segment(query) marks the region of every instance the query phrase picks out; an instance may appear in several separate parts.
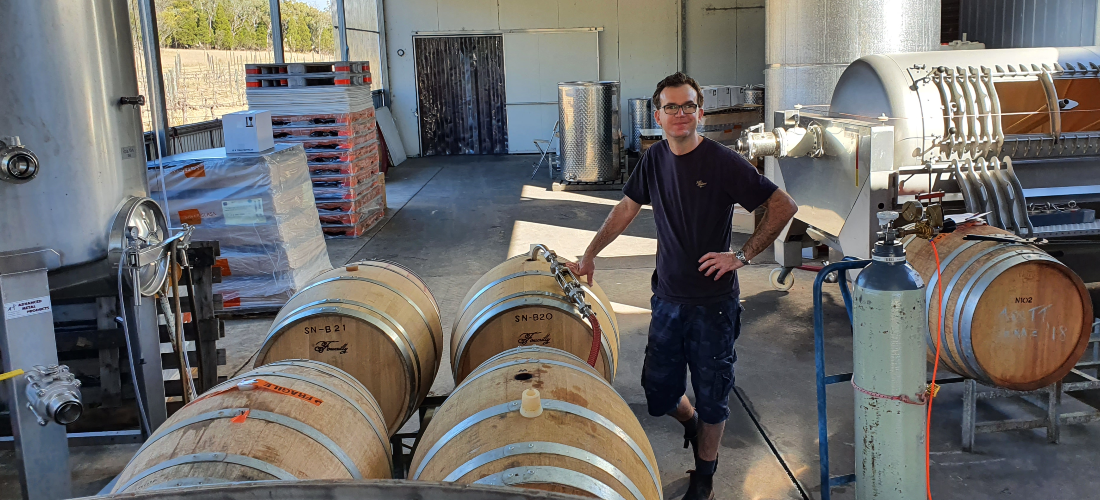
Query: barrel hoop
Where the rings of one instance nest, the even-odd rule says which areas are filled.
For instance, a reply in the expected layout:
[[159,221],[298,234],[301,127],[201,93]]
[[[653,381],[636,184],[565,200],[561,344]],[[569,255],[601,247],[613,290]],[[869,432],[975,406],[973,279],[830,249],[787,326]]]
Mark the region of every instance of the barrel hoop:
[[273,476],[280,480],[296,480],[297,478],[283,469],[269,463],[250,457],[240,455],[217,452],[219,453],[202,453],[180,456],[158,464],[151,468],[143,471],[131,479],[117,490],[116,493],[121,493],[139,481],[155,473],[175,466],[214,462],[234,464],[253,469]]
[[[450,473],[442,482],[454,482],[460,479],[468,473],[486,464],[512,456],[532,454],[545,454],[562,456],[576,459],[596,467],[612,476],[628,489],[637,500],[644,500],[644,496],[633,482],[620,470],[612,464],[600,457],[581,449],[559,443],[545,442],[520,442],[501,447],[484,453],[466,462]],[[661,485],[655,484],[657,491],[661,491]]]
[[510,274],[497,279],[484,286],[467,301],[465,301],[455,320],[452,331],[456,330],[459,323],[473,302],[489,290],[502,283],[514,279],[529,276],[544,276],[552,278],[555,276],[551,273],[537,270],[530,270],[517,273]]
[[[554,278],[554,274],[542,271],[532,270],[508,275],[500,278],[486,285],[467,301],[456,318],[452,331],[456,329],[462,317],[466,312],[471,304],[485,292],[499,284],[512,279],[528,276],[543,276]],[[581,282],[581,287],[604,312],[607,317],[612,320],[611,328],[616,337],[616,342],[619,343],[619,333],[613,317],[608,308],[590,288]]]
[[[389,445],[388,434],[378,429],[375,421],[369,417],[362,407],[346,394],[324,383],[305,377],[293,374],[288,374],[281,372],[250,372],[254,376],[276,376],[306,382],[316,386],[333,394],[346,402],[362,416],[369,424],[388,452],[390,450]],[[380,418],[384,420],[385,416],[380,409],[376,407]]]
[[[965,241],[950,254],[942,260],[939,266],[939,272],[933,273],[929,279],[926,288],[926,304],[932,304],[932,300],[936,295],[937,285],[940,275],[948,266],[956,258],[969,248],[981,242],[975,239],[970,241]],[[929,351],[934,353],[936,349],[934,339],[938,334],[929,328],[926,338],[926,343]],[[945,303],[939,304],[941,311],[945,312],[946,308]],[[946,325],[941,321],[942,327]],[[941,330],[946,332],[946,327]],[[943,296],[948,297],[949,293]]]
[[[943,329],[944,335],[943,341],[951,341],[959,353],[955,362],[961,370],[968,373],[959,374],[977,379],[981,377],[967,365],[965,357],[961,352],[963,343],[958,322],[958,315],[961,311],[961,301],[955,301],[956,306],[954,319],[951,323],[952,329],[950,338],[946,337],[946,322],[952,319],[948,317],[947,310],[948,304],[953,303],[949,300],[964,271],[969,268],[978,260],[988,255],[991,249],[1001,247],[995,244],[976,252],[959,268],[959,272],[953,274],[943,293],[944,301],[940,304],[941,310],[940,314],[945,324]],[[968,288],[964,287],[960,292],[960,299],[964,299]],[[1007,246],[1021,246],[1013,243]]]
[[[283,360],[263,365],[264,368],[275,366],[288,366],[306,369],[310,370],[340,379],[351,387],[354,391],[365,399],[371,406],[381,416],[383,413],[375,398],[367,391],[362,388],[362,383],[358,381],[348,373],[335,366],[308,359],[297,359],[295,360]],[[348,377],[344,379],[326,370],[331,370]],[[239,376],[233,380],[238,380],[246,377]],[[351,403],[355,404],[355,402],[348,399]],[[329,392],[335,392],[331,388]]]
[[[324,313],[339,313],[362,320],[376,327],[389,337],[392,343],[397,346],[402,356],[402,360],[409,378],[409,403],[406,416],[410,415],[415,411],[416,401],[420,384],[421,372],[419,357],[407,334],[401,325],[392,320],[389,316],[368,305],[357,302],[340,299],[327,299],[304,305],[298,308],[273,328],[256,358],[258,363],[263,361],[270,347],[270,341],[285,328],[291,324],[302,319]],[[334,303],[362,308],[379,314],[379,316],[367,315],[361,311],[345,307],[324,307],[313,309],[309,308],[326,303]],[[393,330],[386,321],[395,326],[398,330]]]
[[626,500],[613,489],[589,476],[578,472],[556,467],[538,466],[511,468],[501,472],[484,477],[474,482],[474,484],[503,486],[511,486],[523,484],[556,484],[568,486],[584,491],[604,500]]
[[1017,265],[1031,261],[1044,261],[1057,263],[1057,260],[1044,253],[1033,251],[1028,253],[1020,252],[1013,254],[1006,254],[1006,256],[988,264],[985,271],[980,274],[980,280],[972,279],[967,287],[970,291],[965,303],[966,315],[962,317],[960,330],[964,330],[968,333],[964,339],[963,352],[976,369],[981,367],[973,351],[972,337],[969,333],[973,319],[974,309],[981,297],[995,279],[1005,271]]
[[504,351],[488,359],[480,365],[475,370],[491,362],[502,358],[508,356],[527,352],[548,353],[561,355],[565,355],[576,358],[583,362],[584,360],[574,354],[564,350],[547,346],[533,345],[518,347]]
[[355,276],[337,276],[312,283],[299,291],[299,293],[322,284],[339,281],[358,281],[377,285],[394,293],[406,301],[421,317],[425,326],[429,333],[436,353],[441,353],[442,351],[435,334],[426,315],[423,311],[411,298],[394,288],[383,282],[366,278]]
[[[1028,249],[1024,246],[1023,248],[996,255],[969,278],[960,290],[959,297],[952,319],[954,342],[960,355],[964,370],[970,372],[971,378],[979,379],[983,378],[977,370],[978,365],[970,365],[970,357],[965,354],[965,347],[964,330],[960,322],[962,314],[965,309],[966,302],[972,290],[973,284],[995,264],[1014,255],[1018,255]],[[972,257],[961,269],[968,269],[980,258],[988,255],[990,249],[998,247],[992,246]],[[960,282],[962,273],[957,273],[952,279],[945,297],[949,296],[951,291]],[[965,337],[969,337],[968,330]],[[1015,244],[1011,246],[1023,246]]]
[[[612,385],[603,378],[601,374],[590,371],[591,367],[585,363],[583,368],[577,365],[555,360],[529,358],[515,360],[500,364],[481,372],[469,376],[451,392],[456,392],[466,386],[473,381],[485,375],[500,369],[525,364],[545,364],[562,367],[580,372],[590,376],[602,383],[621,399],[623,403],[629,405],[613,387]],[[516,354],[515,350],[508,350],[506,354]],[[574,356],[566,351],[565,351],[561,352]]]
[[180,478],[159,483],[144,489],[143,491],[152,491],[170,488],[189,487],[216,484],[221,484],[230,483],[231,481],[222,478],[208,477],[188,477],[184,478]]
[[[230,408],[196,415],[179,422],[152,436],[142,446],[135,455],[135,458],[150,445],[177,430],[200,422],[224,419],[236,417],[248,412],[247,418],[275,423],[291,429],[309,437],[330,451],[334,457],[342,463],[354,479],[362,479],[360,472],[355,464],[342,448],[328,437],[316,429],[302,422],[287,416],[270,412],[245,408]],[[389,442],[380,436],[384,441]]]
[[[648,469],[654,484],[660,484],[660,480],[655,468],[646,457],[636,442],[619,426],[605,417],[587,408],[563,401],[551,399],[541,399],[543,410],[572,414],[588,420],[605,428],[620,438],[632,449],[639,459]],[[422,459],[412,479],[418,479],[426,466],[439,450],[452,439],[474,425],[487,419],[519,411],[521,403],[520,399],[484,409],[468,417],[449,430],[437,441],[432,446]]]
[[[453,358],[452,367],[453,376],[457,381],[459,367],[467,345],[486,323],[501,313],[527,304],[540,305],[557,309],[580,316],[579,312],[573,304],[567,297],[548,292],[534,291],[524,291],[501,298],[482,309],[474,318],[471,324],[462,334],[460,342]],[[601,335],[601,347],[613,383],[615,375],[615,367],[614,356],[612,352],[606,335]],[[524,298],[522,303],[518,305],[508,304],[518,298]],[[530,299],[523,297],[535,297]]]
[[[385,260],[372,260],[353,263],[348,265],[361,265],[369,267],[373,267],[387,270],[405,278],[427,293],[427,296],[437,310],[439,309],[439,305],[426,281],[411,269],[397,262]],[[409,274],[404,275],[395,271],[392,267],[386,266],[393,266]],[[380,263],[386,265],[377,265]]]

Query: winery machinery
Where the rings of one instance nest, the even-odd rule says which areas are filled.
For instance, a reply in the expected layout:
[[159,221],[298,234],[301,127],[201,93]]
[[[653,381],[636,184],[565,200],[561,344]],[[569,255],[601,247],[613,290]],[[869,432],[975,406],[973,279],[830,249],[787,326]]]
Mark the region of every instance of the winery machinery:
[[901,210],[907,201],[942,202],[947,214],[981,213],[989,223],[1024,237],[1046,240],[1043,248],[1075,271],[1086,282],[1100,281],[1100,268],[1093,263],[1100,252],[1100,222],[1095,221],[1095,206],[1100,196],[1100,47],[1069,47],[908,53],[864,56],[850,64],[839,79],[828,107],[804,107],[775,111],[769,132],[762,124],[744,133],[737,148],[745,156],[778,158],[773,177],[800,204],[796,219],[776,242],[776,257],[782,267],[772,274],[773,284],[782,289],[791,286],[790,270],[800,265],[804,246],[829,245],[833,262],[844,256],[868,258],[876,238],[876,212],[898,209],[903,224],[908,212]]
[[0,80],[0,213],[0,289],[5,314],[0,321],[0,357],[2,361],[0,393],[7,410],[25,499],[67,498],[71,497],[66,426],[84,414],[89,393],[98,397],[108,390],[98,384],[81,384],[81,378],[58,359],[58,343],[64,332],[87,327],[75,343],[92,347],[103,336],[116,335],[114,375],[128,371],[117,366],[126,362],[145,434],[166,419],[158,321],[153,295],[161,290],[169,270],[169,253],[187,245],[186,231],[171,237],[163,208],[149,198],[139,107],[146,101],[138,92],[128,10],[126,0],[83,2],[46,0],[0,3],[0,18],[16,20],[0,31],[0,66],[7,76]]

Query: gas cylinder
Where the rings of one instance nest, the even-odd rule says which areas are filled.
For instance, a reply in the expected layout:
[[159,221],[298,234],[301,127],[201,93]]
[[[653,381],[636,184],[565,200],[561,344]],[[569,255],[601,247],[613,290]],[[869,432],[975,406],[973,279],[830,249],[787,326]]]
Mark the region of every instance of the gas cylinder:
[[925,414],[926,370],[924,333],[925,323],[925,293],[922,277],[906,262],[905,251],[890,225],[898,216],[898,212],[881,212],[878,216],[883,229],[872,253],[872,262],[857,277],[852,294],[852,316],[854,339],[854,366],[852,383],[855,389],[855,420],[856,500],[886,499],[897,500],[920,500],[925,496],[926,470],[924,464],[926,418]]

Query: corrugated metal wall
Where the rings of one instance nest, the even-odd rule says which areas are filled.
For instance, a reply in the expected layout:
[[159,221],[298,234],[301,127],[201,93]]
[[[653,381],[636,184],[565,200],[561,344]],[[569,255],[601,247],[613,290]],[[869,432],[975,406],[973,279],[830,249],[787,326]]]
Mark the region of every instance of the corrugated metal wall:
[[1097,0],[961,0],[960,31],[967,34],[968,40],[986,43],[986,48],[1007,48],[1085,46],[1094,44],[1097,14]]
[[416,66],[422,155],[485,154],[507,154],[507,130],[506,123],[503,49],[502,36],[436,36],[415,38]]

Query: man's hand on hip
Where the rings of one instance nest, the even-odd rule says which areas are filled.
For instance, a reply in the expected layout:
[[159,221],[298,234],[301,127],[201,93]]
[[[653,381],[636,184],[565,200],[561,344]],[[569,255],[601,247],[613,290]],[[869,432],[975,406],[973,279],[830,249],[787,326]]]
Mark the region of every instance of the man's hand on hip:
[[593,285],[593,278],[595,269],[593,259],[582,257],[580,261],[576,263],[566,263],[566,265],[573,273],[577,278],[586,277],[589,285]]
[[714,277],[715,281],[719,280],[724,274],[731,273],[745,265],[731,252],[717,253],[719,252],[709,252],[698,260],[702,264],[699,268],[699,272],[705,272],[705,276],[709,276],[717,272]]

